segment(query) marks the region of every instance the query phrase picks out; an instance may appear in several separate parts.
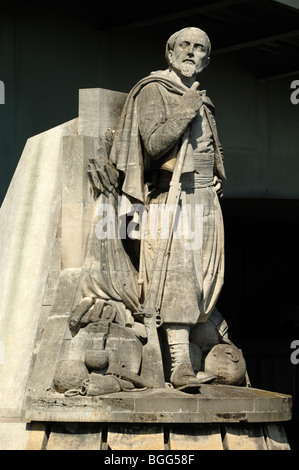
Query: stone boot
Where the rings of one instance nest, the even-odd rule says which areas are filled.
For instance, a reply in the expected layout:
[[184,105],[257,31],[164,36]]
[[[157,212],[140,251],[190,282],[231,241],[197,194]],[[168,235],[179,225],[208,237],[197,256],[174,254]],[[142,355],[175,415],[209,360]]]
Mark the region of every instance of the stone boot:
[[189,335],[190,327],[186,325],[176,324],[167,324],[165,330],[166,330],[170,353],[171,359],[171,372],[170,381],[174,387],[180,390],[188,390],[197,391],[202,383],[210,382],[215,379],[215,375],[203,372],[197,377],[193,371],[190,358],[189,341]]
[[170,380],[173,386],[179,390],[198,389],[201,384],[211,382],[217,377],[213,374],[203,372],[199,374],[195,375],[191,366],[187,364],[178,364],[174,369],[171,376]]

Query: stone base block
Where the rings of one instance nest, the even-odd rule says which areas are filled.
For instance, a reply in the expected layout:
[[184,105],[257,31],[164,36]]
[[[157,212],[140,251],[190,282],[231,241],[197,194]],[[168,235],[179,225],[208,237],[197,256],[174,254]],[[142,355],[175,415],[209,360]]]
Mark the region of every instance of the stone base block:
[[25,420],[30,421],[124,423],[234,423],[275,422],[291,420],[291,396],[252,388],[220,385],[206,385],[201,386],[200,394],[188,394],[171,388],[121,392],[92,397],[79,395],[68,397],[61,394],[51,393],[40,395],[32,393],[28,396],[25,414]]

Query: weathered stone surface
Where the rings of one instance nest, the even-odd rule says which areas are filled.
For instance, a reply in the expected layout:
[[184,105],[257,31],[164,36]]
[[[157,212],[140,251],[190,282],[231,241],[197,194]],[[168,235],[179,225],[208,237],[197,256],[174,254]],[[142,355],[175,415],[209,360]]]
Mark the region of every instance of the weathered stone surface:
[[89,231],[92,205],[92,201],[87,172],[88,158],[92,158],[96,151],[96,139],[90,137],[78,136],[65,136],[63,140],[63,170],[62,203],[61,237],[62,269],[73,268],[81,268],[83,264],[85,255],[85,248],[87,241]]
[[224,446],[226,450],[267,450],[266,443],[264,439],[263,432],[260,426],[254,425],[249,426],[249,425],[234,425],[230,426],[226,426],[226,431],[224,439]]
[[264,426],[264,432],[267,446],[268,450],[291,450],[289,445],[287,436],[284,427],[279,423],[269,423]]
[[[107,425],[98,423],[32,423],[25,425],[25,423],[0,423],[0,450],[7,450],[133,450],[164,450],[169,451],[180,450],[184,451],[193,450],[227,450],[229,445],[230,450],[290,450],[287,437],[282,424],[273,423],[263,424],[216,424],[143,424],[125,424],[112,423]],[[23,448],[19,437],[23,436]]]
[[115,393],[93,397],[81,396],[66,397],[58,393],[36,394],[31,393],[27,400],[25,418],[30,421],[67,421],[85,422],[162,423],[216,423],[263,422],[286,421],[291,418],[291,397],[287,395],[244,387],[203,384],[201,388],[201,394],[193,395],[169,388]]
[[182,425],[183,426],[172,426],[169,437],[169,444],[170,450],[223,450],[223,447],[221,434],[220,427],[216,425],[199,425],[190,427]]
[[118,124],[120,113],[125,101],[127,94],[110,90],[101,89],[101,88],[96,89],[81,89],[79,92],[79,112],[78,129],[79,135],[92,136],[98,137],[100,135],[104,135],[107,128],[116,129]]
[[51,389],[57,364],[61,357],[63,345],[67,348],[68,342],[64,343],[64,339],[68,332],[68,318],[76,297],[80,275],[80,270],[70,269],[61,271],[58,282],[57,290],[55,298],[41,337],[38,353],[27,385],[29,391],[45,391]]
[[233,345],[227,344],[216,344],[207,355],[205,359],[205,371],[216,375],[216,382],[221,384],[240,385],[244,382],[246,374],[246,363],[241,351]]
[[28,439],[26,447],[26,450],[43,450],[47,440],[46,425],[43,423],[30,423],[27,428],[28,432]]
[[61,207],[61,142],[63,135],[75,133],[76,119],[28,139],[0,212],[1,231],[0,236],[1,255],[0,278],[1,289],[0,298],[0,339],[5,349],[5,363],[0,364],[0,401],[1,405],[0,416],[20,416],[25,389],[29,374],[33,350],[46,282],[51,263],[52,249],[55,240]]
[[107,440],[108,448],[112,450],[142,450],[146,451],[151,450],[164,450],[164,435],[162,429],[154,426],[149,427],[149,426],[136,425],[134,426],[109,426]]
[[53,428],[46,446],[46,450],[101,450],[102,436],[101,428],[97,427],[89,426],[89,428],[83,427],[79,428],[76,425],[72,426],[66,427],[62,425],[56,424]]
[[83,386],[84,382],[88,377],[88,370],[83,361],[75,360],[63,360],[58,362],[55,372],[54,380],[54,384],[55,388],[59,393],[63,393],[71,389],[79,389]]

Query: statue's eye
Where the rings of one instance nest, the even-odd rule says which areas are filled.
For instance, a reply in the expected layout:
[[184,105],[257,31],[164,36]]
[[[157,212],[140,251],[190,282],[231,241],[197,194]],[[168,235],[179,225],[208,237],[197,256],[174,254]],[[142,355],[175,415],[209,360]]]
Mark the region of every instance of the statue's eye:
[[190,47],[190,43],[187,41],[185,41],[180,44],[180,45],[182,49],[184,49],[188,48],[189,45]]
[[201,44],[195,44],[194,47],[195,50],[198,51],[204,51],[204,46]]

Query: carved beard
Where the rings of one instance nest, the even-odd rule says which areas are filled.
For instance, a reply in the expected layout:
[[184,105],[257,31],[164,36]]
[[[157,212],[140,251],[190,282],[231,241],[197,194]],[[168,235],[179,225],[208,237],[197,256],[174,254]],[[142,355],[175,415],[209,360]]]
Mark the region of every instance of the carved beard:
[[195,64],[190,63],[186,63],[178,64],[174,59],[171,63],[172,68],[176,69],[177,70],[185,77],[190,78],[198,73],[196,69],[196,68]]

